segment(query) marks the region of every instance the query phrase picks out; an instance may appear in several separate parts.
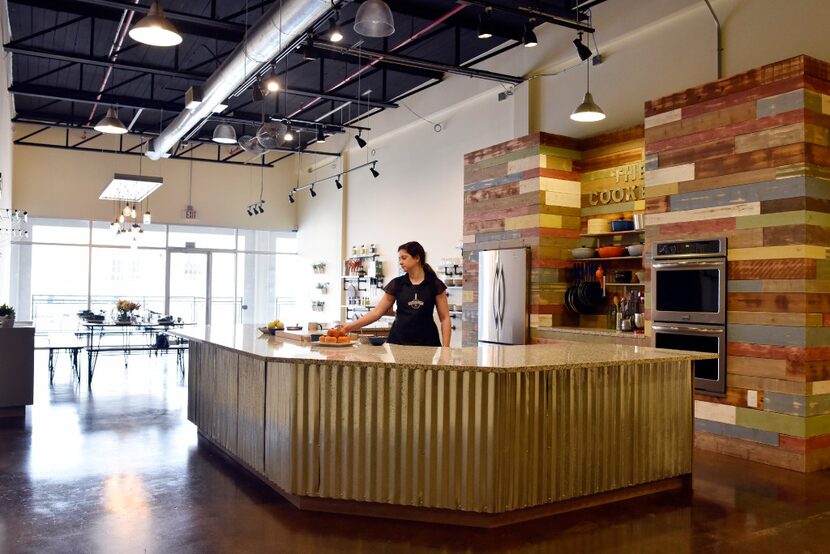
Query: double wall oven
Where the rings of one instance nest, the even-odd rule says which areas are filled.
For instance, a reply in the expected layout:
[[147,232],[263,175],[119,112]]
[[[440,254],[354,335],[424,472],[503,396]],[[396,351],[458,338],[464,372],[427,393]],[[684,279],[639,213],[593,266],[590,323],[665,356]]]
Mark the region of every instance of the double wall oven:
[[726,389],[726,333],[727,246],[725,238],[705,240],[662,242],[656,243],[652,268],[653,332],[656,347],[697,351],[718,354],[717,359],[695,361],[695,389],[699,392],[724,396]]

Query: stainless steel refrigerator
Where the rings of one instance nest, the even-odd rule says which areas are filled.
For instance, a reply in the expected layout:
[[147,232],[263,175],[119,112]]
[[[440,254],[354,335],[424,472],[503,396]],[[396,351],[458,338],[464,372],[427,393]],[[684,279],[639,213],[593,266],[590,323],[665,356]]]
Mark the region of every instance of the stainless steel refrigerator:
[[525,344],[527,340],[528,314],[528,248],[479,251],[479,267],[478,290],[479,294],[478,315],[478,342],[500,344]]

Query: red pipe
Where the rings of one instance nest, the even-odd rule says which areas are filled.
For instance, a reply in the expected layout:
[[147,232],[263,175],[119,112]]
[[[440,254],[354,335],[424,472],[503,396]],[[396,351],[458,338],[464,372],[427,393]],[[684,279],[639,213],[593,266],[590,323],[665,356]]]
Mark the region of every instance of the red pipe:
[[[467,5],[463,4],[455,7],[408,38],[392,48],[389,53],[394,52],[416,40],[457,13],[464,9]],[[344,85],[383,60],[382,57],[372,61],[324,92],[330,92]],[[311,100],[301,107],[290,114],[289,118],[293,117],[317,103],[322,98],[316,97]]]
[[[125,10],[115,36],[113,43],[110,48],[108,56],[112,62],[116,61],[120,50],[130,25],[135,12],[131,10]],[[107,66],[105,74],[100,85],[96,101],[100,100],[105,89],[112,72],[112,66]],[[90,125],[94,117],[98,105],[97,103],[92,106],[86,126]],[[138,4],[139,0],[134,0],[133,3]]]

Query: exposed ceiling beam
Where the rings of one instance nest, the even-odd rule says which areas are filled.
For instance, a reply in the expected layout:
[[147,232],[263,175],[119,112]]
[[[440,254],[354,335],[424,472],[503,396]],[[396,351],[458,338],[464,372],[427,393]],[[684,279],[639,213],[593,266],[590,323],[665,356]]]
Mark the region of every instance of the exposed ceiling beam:
[[[8,0],[9,3],[47,9],[58,12],[88,16],[115,21],[119,21],[124,10],[131,10],[143,15],[149,11],[149,6],[114,0]],[[238,43],[244,39],[245,25],[172,11],[165,9],[165,16],[175,23],[178,30],[183,33],[208,38]]]
[[490,7],[494,9],[526,17],[534,17],[538,20],[573,29],[590,33],[594,33],[594,28],[587,24],[573,18],[573,14],[557,14],[542,10],[532,5],[524,5],[519,2],[502,3],[491,0],[459,0],[460,3],[469,4],[485,7]]
[[3,48],[8,52],[35,57],[107,67],[111,67],[115,69],[175,77],[201,82],[208,78],[209,74],[192,72],[159,66],[131,62],[120,60],[113,61],[109,58],[88,56],[81,54],[64,52],[27,46],[7,44]]
[[378,60],[382,63],[401,65],[412,67],[417,67],[437,71],[511,84],[518,84],[524,81],[523,77],[497,73],[451,65],[443,64],[395,54],[391,54],[362,48],[358,49],[348,46],[342,46],[325,41],[315,41],[314,45],[318,48],[338,52],[356,57]]

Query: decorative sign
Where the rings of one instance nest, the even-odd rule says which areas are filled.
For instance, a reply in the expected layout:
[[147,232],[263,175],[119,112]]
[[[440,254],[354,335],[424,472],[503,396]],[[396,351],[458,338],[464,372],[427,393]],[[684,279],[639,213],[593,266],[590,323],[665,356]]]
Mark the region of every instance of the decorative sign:
[[195,209],[194,209],[192,205],[188,205],[185,211],[185,219],[192,220],[198,219],[197,218],[197,213]]
[[617,186],[589,193],[589,203],[591,206],[604,205],[615,203],[631,202],[644,199],[644,186],[643,182],[645,173],[645,167],[643,162],[642,162],[617,167],[610,170],[613,173]]

